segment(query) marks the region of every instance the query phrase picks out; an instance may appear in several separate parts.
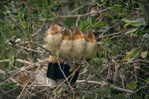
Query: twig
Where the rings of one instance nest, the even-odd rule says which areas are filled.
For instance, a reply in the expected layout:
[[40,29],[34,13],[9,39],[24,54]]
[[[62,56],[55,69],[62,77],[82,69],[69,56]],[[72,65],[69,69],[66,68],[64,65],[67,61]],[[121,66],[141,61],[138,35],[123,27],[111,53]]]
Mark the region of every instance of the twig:
[[29,65],[33,65],[35,64],[29,61],[20,59],[16,59],[16,63],[17,62]]
[[38,51],[33,49],[22,46],[16,46],[18,47],[25,50],[32,52],[38,53],[42,53]]
[[[81,80],[77,80],[77,83],[86,83],[95,84],[103,86],[104,85],[108,85],[108,83],[103,81],[101,82],[97,81],[93,81]],[[111,84],[111,88],[124,92],[131,93],[131,94],[135,92],[129,89],[126,89],[122,88],[112,85]]]
[[62,73],[64,77],[72,91],[73,91],[73,89],[68,80],[68,79],[65,74],[61,67],[60,62],[58,62],[58,63],[60,70]]
[[107,83],[103,81],[104,82],[94,81],[82,80],[77,80],[77,83],[87,83],[94,84],[103,85],[107,85]]
[[124,33],[122,32],[117,32],[115,33],[109,34],[107,35],[99,36],[98,39],[109,37],[114,36],[116,36]]
[[0,85],[4,84],[4,83],[12,78],[19,73],[23,71],[32,69],[38,66],[40,66],[40,62],[34,63],[24,60],[20,59],[16,59],[16,61],[24,64],[25,64],[29,65],[25,67],[25,66],[17,70],[9,72],[10,75],[11,73],[11,77],[7,78],[7,79],[0,83]]
[[126,92],[132,94],[134,93],[134,91],[129,89],[122,88],[112,85],[111,84],[111,88],[124,92]]
[[[58,85],[55,90],[56,90],[62,86],[67,80],[66,79]],[[68,80],[73,74],[74,76],[74,74],[80,67],[79,65],[78,68],[75,69],[72,74],[67,77]]]
[[21,99],[21,97],[25,91],[25,90],[27,87],[27,86],[31,80],[29,80],[26,84],[22,90],[20,94],[17,98],[17,99]]
[[110,9],[112,7],[110,7],[105,9],[98,11],[100,12],[91,12],[83,14],[76,15],[72,15],[62,16],[56,16],[56,18],[75,18],[88,16],[94,14],[99,14],[104,12]]
[[4,60],[0,60],[0,63],[7,62],[11,61],[8,59],[2,59]]

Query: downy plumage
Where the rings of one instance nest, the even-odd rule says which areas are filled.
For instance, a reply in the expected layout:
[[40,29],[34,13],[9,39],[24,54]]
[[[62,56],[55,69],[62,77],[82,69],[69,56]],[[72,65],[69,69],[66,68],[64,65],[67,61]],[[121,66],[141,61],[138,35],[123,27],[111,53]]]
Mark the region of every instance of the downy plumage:
[[94,32],[88,32],[88,33],[85,37],[86,41],[85,54],[86,59],[87,58],[91,58],[91,57],[95,56],[97,49],[97,45],[95,37],[93,33]]
[[72,56],[76,58],[80,58],[84,56],[83,53],[83,52],[85,48],[85,44],[86,42],[83,34],[77,27],[73,32],[73,41],[72,45],[73,43],[72,48]]
[[59,50],[60,55],[65,56],[71,56],[72,50],[72,35],[71,31],[67,30],[66,29],[63,33],[62,41],[60,47],[60,52]]
[[47,31],[47,36],[46,34],[45,41],[46,43],[45,48],[52,52],[57,52],[60,46],[62,39],[62,27],[61,27],[57,24],[52,24]]

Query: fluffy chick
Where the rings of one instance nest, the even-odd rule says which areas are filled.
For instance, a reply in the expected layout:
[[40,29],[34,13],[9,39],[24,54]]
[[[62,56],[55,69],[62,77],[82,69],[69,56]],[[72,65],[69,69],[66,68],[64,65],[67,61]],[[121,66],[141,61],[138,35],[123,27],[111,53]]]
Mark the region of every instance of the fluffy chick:
[[72,56],[76,58],[80,58],[84,56],[83,52],[85,48],[85,44],[86,42],[83,34],[77,27],[73,32],[73,41],[72,45],[73,43],[72,48]]
[[63,32],[62,43],[61,41],[60,52],[59,50],[60,55],[65,56],[71,56],[72,51],[71,53],[72,47],[72,34],[70,30],[66,30]]
[[85,54],[86,59],[87,58],[91,58],[91,57],[95,56],[97,49],[97,43],[95,38],[95,34],[94,36],[93,32],[89,31],[91,32],[87,32],[89,33],[85,36],[86,41]]
[[52,52],[57,52],[60,46],[62,39],[62,27],[57,24],[52,24],[47,31],[47,36],[46,34],[45,41],[46,43],[45,48]]

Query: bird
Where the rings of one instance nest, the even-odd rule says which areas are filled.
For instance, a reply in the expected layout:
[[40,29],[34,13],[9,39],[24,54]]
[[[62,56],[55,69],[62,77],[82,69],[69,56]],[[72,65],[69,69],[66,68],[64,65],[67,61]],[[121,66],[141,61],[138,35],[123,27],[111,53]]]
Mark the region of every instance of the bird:
[[95,34],[94,36],[93,32],[90,31],[85,35],[86,45],[84,53],[85,51],[85,58],[91,58],[95,56],[96,55],[97,47],[97,42],[95,38]]
[[83,56],[83,52],[85,48],[85,44],[86,42],[84,36],[84,34],[78,29],[80,28],[75,28],[73,31],[73,36],[72,41],[73,39],[72,44],[72,57],[77,58],[82,58]]
[[64,80],[66,76],[67,79],[68,77],[68,81],[72,87],[73,86],[74,86],[77,79],[78,79],[79,73],[79,69],[74,69],[76,70],[72,69],[74,70],[71,69],[71,64],[69,64],[65,62],[64,61],[63,59],[59,58],[56,56],[50,56],[49,59],[48,67],[47,72],[47,77],[50,79],[54,80],[56,82],[62,79]]
[[47,34],[44,40],[45,42],[45,48],[54,53],[57,53],[61,43],[62,39],[62,27],[60,25],[56,24],[52,24],[52,26],[51,24],[47,31],[46,34],[47,32]]
[[64,30],[62,38],[62,43],[61,41],[60,50],[59,51],[60,55],[67,57],[71,56],[72,44],[72,35],[71,31],[66,29],[67,30]]

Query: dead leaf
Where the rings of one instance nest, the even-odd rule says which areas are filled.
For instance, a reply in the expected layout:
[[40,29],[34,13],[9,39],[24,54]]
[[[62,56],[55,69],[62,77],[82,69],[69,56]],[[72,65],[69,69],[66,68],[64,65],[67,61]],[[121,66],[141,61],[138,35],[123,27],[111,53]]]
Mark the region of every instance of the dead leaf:
[[26,84],[30,79],[30,77],[26,76],[22,76],[24,77],[19,77],[19,79],[18,79],[21,84]]

